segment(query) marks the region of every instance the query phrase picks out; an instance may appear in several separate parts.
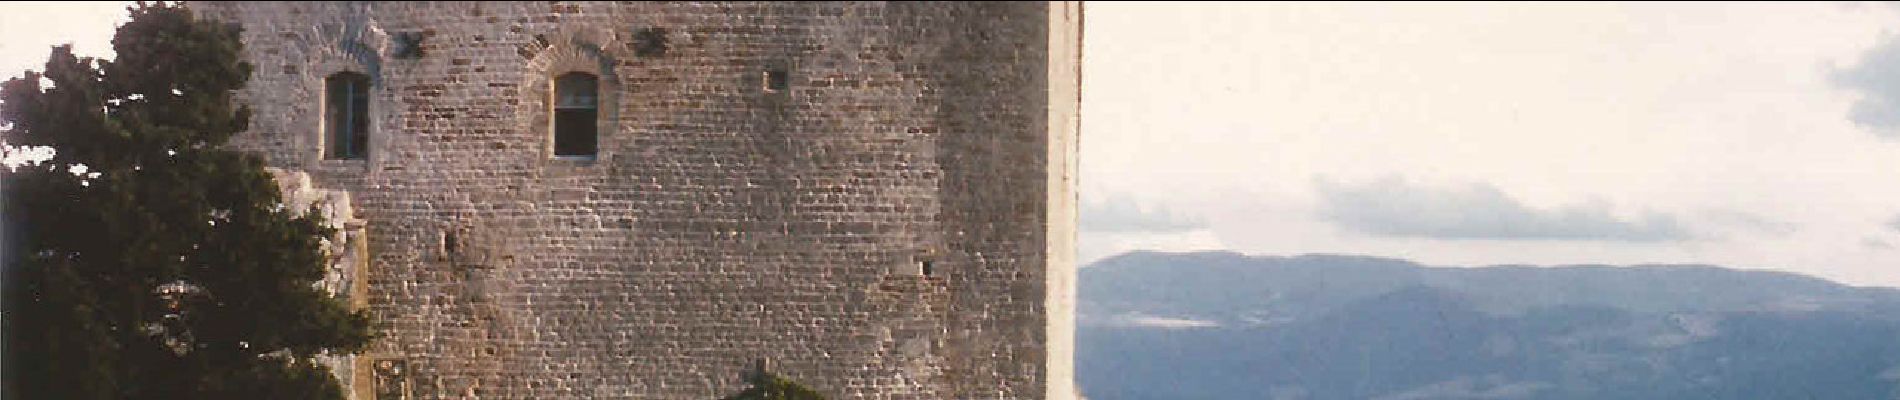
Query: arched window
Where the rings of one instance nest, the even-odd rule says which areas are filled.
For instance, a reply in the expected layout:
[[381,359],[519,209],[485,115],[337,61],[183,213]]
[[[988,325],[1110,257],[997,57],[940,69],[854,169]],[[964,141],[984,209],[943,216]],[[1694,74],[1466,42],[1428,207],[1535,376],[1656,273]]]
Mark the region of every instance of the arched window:
[[574,72],[559,76],[555,81],[553,105],[553,127],[554,155],[558,157],[594,157],[597,151],[598,119],[598,79],[592,74]]
[[323,137],[326,147],[325,156],[330,159],[362,159],[367,157],[370,126],[368,112],[370,81],[368,76],[352,72],[341,72],[328,76],[325,80],[325,91]]

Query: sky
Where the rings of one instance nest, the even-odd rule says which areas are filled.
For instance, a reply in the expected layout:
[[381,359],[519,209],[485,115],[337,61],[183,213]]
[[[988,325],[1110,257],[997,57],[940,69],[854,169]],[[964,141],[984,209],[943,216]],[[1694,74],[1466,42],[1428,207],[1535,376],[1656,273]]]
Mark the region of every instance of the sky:
[[110,43],[114,28],[126,19],[126,7],[129,2],[23,2],[0,2],[0,77],[9,78],[20,76],[25,69],[41,70],[52,46],[59,44],[72,44],[77,55],[109,58],[112,54]]
[[1405,258],[1433,265],[1701,263],[1805,273],[1859,285],[1900,285],[1900,47],[1900,6],[1856,3],[1636,4],[1293,4],[1091,3],[1086,10],[1080,191],[1083,205],[1079,258],[1086,262],[1130,250],[1228,250],[1251,254],[1345,253]]
[[[1859,285],[1900,286],[1900,7],[1869,3],[1260,4],[1242,3],[1089,3],[1086,7],[1079,257],[1085,263],[1130,250],[1223,250],[1265,255],[1340,253],[1405,258],[1433,265],[1705,263],[1741,268],[1792,271]],[[72,42],[80,55],[108,56],[112,26],[124,18],[122,3],[5,3],[0,12],[0,76],[38,67],[54,43]]]

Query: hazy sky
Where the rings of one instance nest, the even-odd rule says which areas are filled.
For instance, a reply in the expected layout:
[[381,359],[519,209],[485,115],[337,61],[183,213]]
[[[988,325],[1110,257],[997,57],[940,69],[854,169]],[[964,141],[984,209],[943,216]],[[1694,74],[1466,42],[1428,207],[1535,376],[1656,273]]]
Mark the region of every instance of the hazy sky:
[[125,7],[129,2],[0,2],[0,80],[16,77],[26,69],[41,70],[52,45],[70,43],[78,54],[106,57],[111,56],[110,41],[115,25],[124,22],[126,15]]
[[1229,249],[1253,254],[1348,253],[1401,257],[1437,264],[1694,262],[1803,272],[1859,284],[1900,284],[1900,102],[1900,8],[1873,4],[1811,3],[1759,4],[1091,4],[1086,11],[1082,195],[1085,206],[1081,259],[1089,260],[1129,249]]
[[[1081,257],[1085,262],[1131,249],[1226,249],[1254,254],[1347,253],[1400,257],[1441,265],[1690,262],[1801,272],[1858,284],[1900,284],[1900,7],[1861,3],[1703,4],[1290,4],[1090,3],[1086,11]],[[47,45],[70,40],[82,54],[106,55],[112,23],[123,18],[122,5],[0,3],[0,73],[11,77],[44,61]]]

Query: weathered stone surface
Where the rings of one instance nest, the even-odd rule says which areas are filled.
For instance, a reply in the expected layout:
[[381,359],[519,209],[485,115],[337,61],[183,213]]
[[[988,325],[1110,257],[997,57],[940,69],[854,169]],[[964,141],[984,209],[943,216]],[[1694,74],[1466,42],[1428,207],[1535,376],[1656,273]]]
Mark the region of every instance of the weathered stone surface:
[[[366,273],[368,269],[368,240],[365,221],[355,217],[348,192],[315,187],[307,173],[267,167],[267,171],[278,185],[284,206],[300,215],[306,212],[315,212],[332,232],[325,240],[322,250],[328,258],[328,269],[319,285],[323,289],[344,299],[347,305],[357,311],[367,306]],[[362,361],[345,355],[318,355],[319,361],[330,367],[337,378],[347,386],[369,377],[368,372],[361,369]]]
[[[262,155],[275,167],[309,173],[310,187],[347,191],[354,217],[366,221],[365,302],[382,337],[355,366],[358,397],[465,398],[716,398],[742,390],[744,373],[765,359],[774,371],[840,399],[1035,399],[1070,397],[1068,337],[1073,292],[1072,231],[1076,49],[1050,49],[1079,44],[1079,12],[1073,3],[903,3],[477,2],[205,3],[190,5],[203,15],[241,24],[255,74],[242,99],[257,111],[251,128],[233,146]],[[552,158],[549,107],[551,78],[571,70],[597,74],[602,84],[600,150],[593,160]],[[371,76],[372,135],[366,160],[323,160],[320,107],[324,77],[343,70]],[[767,90],[768,70],[785,72],[787,90]]]

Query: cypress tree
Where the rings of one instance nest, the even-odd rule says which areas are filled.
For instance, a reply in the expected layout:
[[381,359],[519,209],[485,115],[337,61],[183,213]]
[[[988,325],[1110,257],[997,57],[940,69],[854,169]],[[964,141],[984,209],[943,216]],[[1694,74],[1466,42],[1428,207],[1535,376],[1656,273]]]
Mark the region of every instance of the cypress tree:
[[113,39],[114,60],[76,57],[68,45],[54,48],[43,70],[0,83],[0,134],[10,146],[45,146],[55,151],[50,160],[4,172],[1,191],[6,243],[0,274],[0,352],[5,360],[0,398],[35,399],[341,399],[340,386],[314,355],[357,353],[368,343],[367,316],[316,286],[327,268],[323,245],[330,232],[317,213],[287,208],[259,158],[225,148],[227,140],[247,127],[250,110],[233,104],[235,92],[244,86],[253,68],[240,59],[239,27],[198,19],[180,4],[139,3]]

